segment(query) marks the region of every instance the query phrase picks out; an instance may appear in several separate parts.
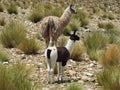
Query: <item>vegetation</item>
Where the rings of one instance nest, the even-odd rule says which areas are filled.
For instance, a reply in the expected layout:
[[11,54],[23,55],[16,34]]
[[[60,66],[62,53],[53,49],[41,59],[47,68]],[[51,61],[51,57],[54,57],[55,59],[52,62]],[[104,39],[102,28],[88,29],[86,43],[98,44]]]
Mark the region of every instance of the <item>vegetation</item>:
[[18,22],[12,22],[14,21],[10,22],[2,31],[1,36],[1,43],[2,43],[4,47],[11,48],[15,47],[20,44],[23,39],[24,41],[24,39],[26,35],[25,31],[26,33],[26,27],[22,24]]
[[18,47],[21,51],[22,50],[25,54],[36,54],[40,47],[40,45],[34,40],[36,39],[24,39]]
[[76,42],[75,45],[74,49],[71,55],[71,58],[76,61],[80,61],[82,58],[82,54],[86,52],[86,49],[84,45],[82,44],[79,43],[81,42]]
[[120,59],[119,60],[120,56],[120,50],[117,45],[113,44],[111,44],[105,51],[105,52],[102,57],[100,61],[101,61],[101,64],[105,67],[114,66],[119,65]]
[[4,17],[0,17],[0,25],[3,26],[5,25],[5,18]]
[[98,24],[99,28],[103,28],[107,30],[115,28],[114,27],[114,23],[113,25],[110,21],[109,23],[105,22],[99,22]]
[[30,69],[25,67],[26,66],[22,63],[16,63],[18,64],[14,64],[11,66],[0,65],[0,90],[22,90],[20,89],[25,90],[36,90],[35,87],[36,86],[33,86],[31,82],[29,80]]
[[3,5],[4,4],[0,3],[0,12],[3,12],[4,10]]
[[11,3],[10,6],[8,6],[7,10],[9,14],[18,14],[17,6],[15,4]]
[[105,36],[106,35],[100,32],[94,32],[96,33],[92,33],[90,36],[89,34],[87,38],[86,36],[86,40],[85,38],[84,43],[87,49],[87,53],[89,54],[90,58],[91,59],[95,58],[95,61],[97,59],[98,61],[98,58],[96,57],[100,56],[96,54],[98,54],[97,51],[98,50],[104,49],[107,43],[108,43],[108,38]]
[[68,90],[81,90],[83,89],[79,86],[75,84],[71,84],[67,89]]
[[2,62],[6,62],[7,61],[8,62],[9,61],[9,57],[8,54],[5,53],[0,51],[0,61]]
[[102,85],[103,89],[104,90],[119,90],[120,86],[120,68],[119,70],[120,67],[115,67],[117,66],[113,67],[109,67],[109,68],[104,70],[98,74],[97,79],[100,85]]
[[28,18],[29,20],[35,23],[39,22],[44,16],[44,10],[45,10],[43,5],[39,5],[41,6],[37,5],[36,8],[33,9],[29,17]]

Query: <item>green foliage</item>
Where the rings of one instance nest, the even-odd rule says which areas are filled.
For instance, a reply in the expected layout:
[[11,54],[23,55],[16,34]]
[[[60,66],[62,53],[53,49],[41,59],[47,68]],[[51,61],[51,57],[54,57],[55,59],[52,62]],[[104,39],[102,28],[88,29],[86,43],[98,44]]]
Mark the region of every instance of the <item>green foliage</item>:
[[104,49],[106,45],[108,42],[108,37],[106,37],[106,35],[100,32],[96,32],[92,33],[90,36],[89,34],[87,38],[86,36],[86,40],[85,38],[84,43],[87,49],[87,52],[91,60],[98,60],[101,53],[97,52],[99,50]]
[[108,22],[99,22],[98,25],[99,28],[103,28],[107,30],[112,29],[114,28],[114,24],[110,22],[106,23]]
[[95,32],[90,35],[88,35],[88,37],[84,40],[85,46],[86,46],[88,50],[94,50],[101,49],[105,47],[108,41],[108,38],[105,36],[106,35],[100,32]]
[[18,47],[18,48],[24,52],[26,54],[36,54],[40,47],[39,48],[39,44],[34,40],[36,39],[24,39]]
[[5,25],[5,18],[4,17],[0,17],[0,25],[3,26]]
[[71,29],[69,25],[66,27],[65,28],[63,32],[63,33],[66,37],[68,35],[66,34],[71,32]]
[[6,62],[7,61],[8,63],[9,59],[9,56],[5,53],[0,51],[0,61],[2,62]]
[[107,18],[111,20],[115,19],[116,17],[114,13],[112,12],[108,12],[101,17],[103,18]]
[[36,6],[32,11],[29,17],[28,18],[29,20],[35,23],[39,22],[44,16],[45,15],[44,11],[45,9],[43,5],[41,4],[40,4],[36,5]]
[[0,12],[3,12],[4,8],[3,9],[3,5],[4,4],[0,3]]
[[11,65],[13,66],[8,66],[0,65],[0,90],[36,90],[35,87],[36,86],[33,86],[31,82],[29,80],[30,69],[26,68],[24,64],[22,63],[19,63],[15,64]]
[[15,4],[11,3],[10,6],[7,7],[7,10],[9,14],[14,14],[12,13],[17,14],[18,14],[17,6]]
[[101,84],[104,90],[119,90],[120,88],[120,68],[119,70],[120,67],[109,67],[109,68],[104,70],[98,74],[97,79],[99,83],[100,84]]
[[68,85],[70,86],[66,89],[69,90],[81,90],[83,89],[79,86],[74,84],[70,84],[72,85]]
[[14,21],[10,22],[2,31],[1,36],[1,43],[2,43],[4,47],[11,48],[15,47],[20,44],[22,40],[24,40],[26,33],[25,34],[26,30],[26,27],[22,24],[18,22],[12,22]]
[[78,31],[80,27],[80,21],[77,19],[72,19],[70,25],[71,30],[77,30]]

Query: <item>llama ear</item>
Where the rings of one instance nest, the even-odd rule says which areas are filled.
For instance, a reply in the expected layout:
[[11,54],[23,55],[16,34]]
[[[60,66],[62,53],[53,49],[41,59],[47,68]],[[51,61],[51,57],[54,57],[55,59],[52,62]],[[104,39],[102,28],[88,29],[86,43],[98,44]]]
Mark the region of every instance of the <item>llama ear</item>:
[[73,35],[75,35],[77,30],[74,30]]

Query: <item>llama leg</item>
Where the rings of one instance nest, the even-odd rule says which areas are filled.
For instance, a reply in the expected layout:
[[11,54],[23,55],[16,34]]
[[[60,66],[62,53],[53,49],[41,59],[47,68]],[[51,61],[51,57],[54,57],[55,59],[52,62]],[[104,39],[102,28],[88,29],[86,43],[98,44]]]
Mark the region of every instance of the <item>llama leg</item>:
[[62,62],[59,62],[59,66],[58,75],[58,81],[63,81],[63,69]]

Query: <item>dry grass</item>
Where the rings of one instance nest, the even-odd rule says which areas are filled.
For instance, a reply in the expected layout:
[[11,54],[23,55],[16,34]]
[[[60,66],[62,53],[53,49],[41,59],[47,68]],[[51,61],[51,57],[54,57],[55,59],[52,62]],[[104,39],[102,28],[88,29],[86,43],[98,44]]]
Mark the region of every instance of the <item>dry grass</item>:
[[26,54],[36,54],[39,49],[40,49],[40,45],[37,43],[35,39],[27,39],[23,40],[19,46],[17,47],[24,52]]
[[82,45],[80,42],[76,42],[72,53],[71,56],[72,59],[76,61],[80,61],[82,59],[81,55],[82,57],[82,54],[86,52],[86,48],[83,43]]
[[111,67],[108,69],[106,69],[98,74],[97,79],[99,84],[103,86],[102,87],[103,89],[101,90],[119,90],[120,88],[120,67]]
[[120,50],[117,45],[113,44],[111,44],[106,50],[102,57],[100,61],[103,66],[106,67],[119,65],[120,59]]
[[5,18],[4,17],[0,17],[0,25],[3,26],[7,23],[5,23]]

